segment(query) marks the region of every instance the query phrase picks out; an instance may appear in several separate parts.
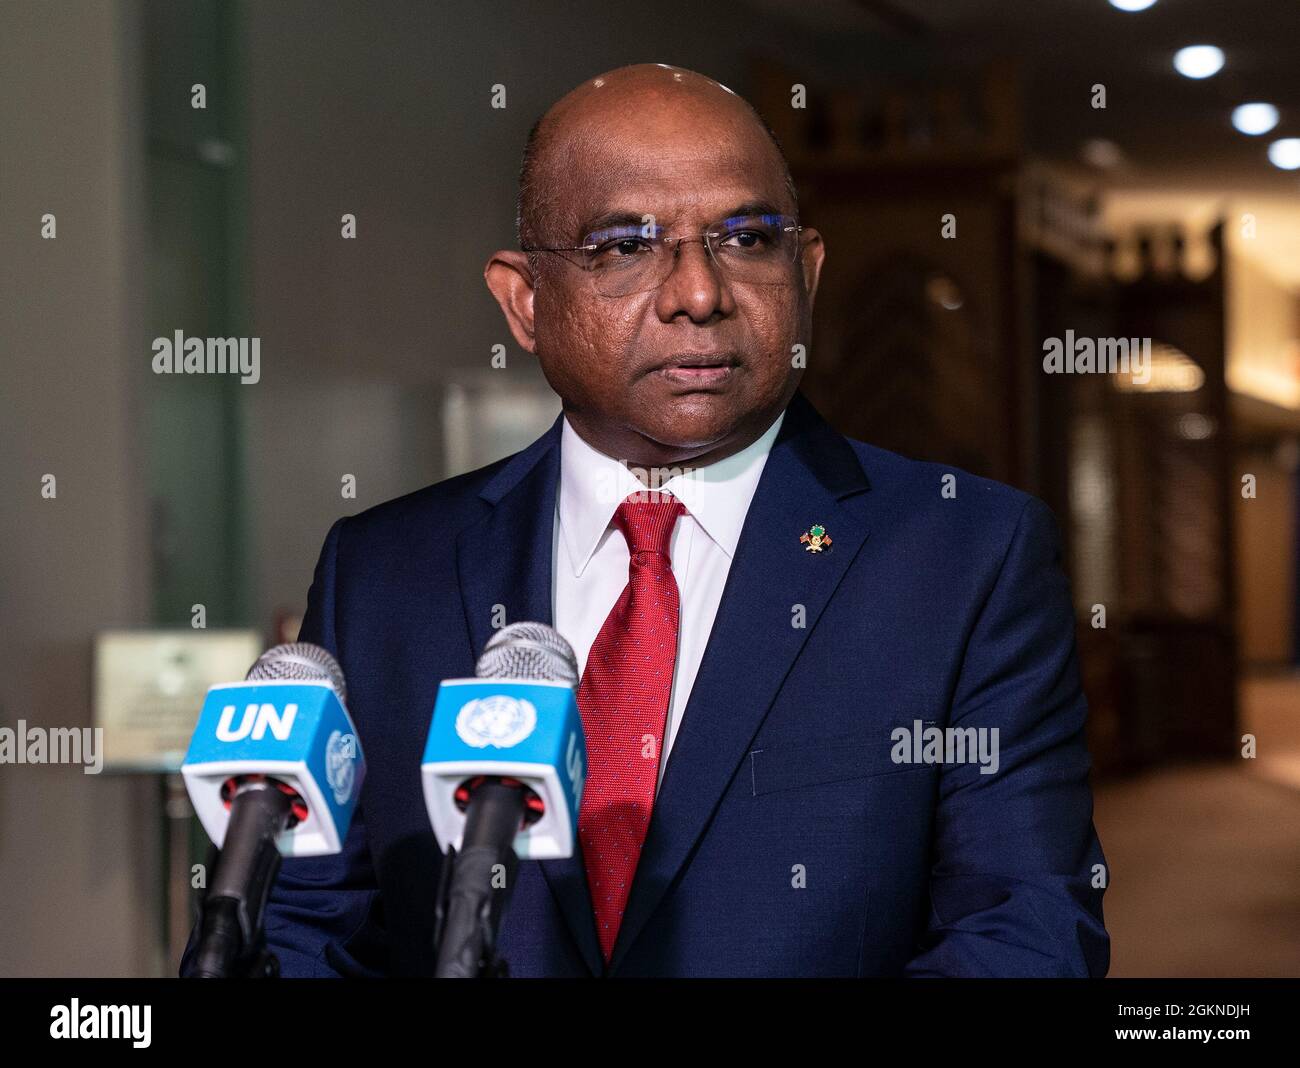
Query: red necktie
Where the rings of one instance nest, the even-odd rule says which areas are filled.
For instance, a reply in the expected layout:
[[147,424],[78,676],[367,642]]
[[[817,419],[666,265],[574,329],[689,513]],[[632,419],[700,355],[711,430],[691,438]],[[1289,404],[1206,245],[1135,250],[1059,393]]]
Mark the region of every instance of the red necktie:
[[588,774],[581,802],[578,829],[602,952],[608,963],[617,936],[653,806],[677,649],[679,596],[668,553],[673,528],[686,507],[666,492],[647,491],[630,494],[619,506],[612,521],[628,542],[630,580],[599,631],[589,653],[577,696],[588,752]]

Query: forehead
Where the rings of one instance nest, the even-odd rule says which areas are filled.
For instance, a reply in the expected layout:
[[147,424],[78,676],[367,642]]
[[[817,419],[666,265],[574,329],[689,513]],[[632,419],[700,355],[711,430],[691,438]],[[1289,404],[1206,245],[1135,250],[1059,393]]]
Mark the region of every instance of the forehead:
[[616,214],[652,214],[660,225],[671,226],[678,222],[714,223],[745,203],[767,203],[772,211],[787,209],[784,177],[779,170],[730,153],[676,155],[672,152],[614,163],[607,170],[579,168],[557,205],[578,230]]
[[588,128],[571,146],[565,174],[553,203],[568,225],[580,229],[605,216],[618,213],[653,214],[661,225],[670,226],[678,222],[708,224],[728,214],[741,203],[764,201],[783,211],[787,203],[783,166],[775,148],[763,131],[750,124],[749,130],[699,131],[699,137],[661,137],[632,128],[609,131]]

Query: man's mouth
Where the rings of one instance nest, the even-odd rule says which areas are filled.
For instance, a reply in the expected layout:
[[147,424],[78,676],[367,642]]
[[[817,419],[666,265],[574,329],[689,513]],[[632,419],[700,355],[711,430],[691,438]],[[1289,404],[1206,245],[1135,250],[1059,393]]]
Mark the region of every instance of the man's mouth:
[[668,358],[659,365],[654,372],[671,383],[699,388],[723,384],[731,378],[739,364],[738,358],[733,353],[680,353]]

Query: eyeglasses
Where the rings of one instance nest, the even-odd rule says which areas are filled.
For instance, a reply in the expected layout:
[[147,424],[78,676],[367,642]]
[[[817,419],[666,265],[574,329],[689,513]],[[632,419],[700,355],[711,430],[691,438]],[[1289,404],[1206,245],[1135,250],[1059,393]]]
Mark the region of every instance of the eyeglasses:
[[597,292],[605,297],[619,297],[659,288],[670,275],[683,242],[702,240],[713,262],[725,277],[742,284],[780,285],[792,282],[791,269],[801,245],[799,235],[803,229],[793,217],[773,213],[731,217],[711,226],[699,235],[674,238],[663,235],[663,227],[623,225],[602,229],[587,236],[583,245],[563,247],[520,246],[524,252],[582,253],[581,263],[564,256],[565,260],[588,271]]

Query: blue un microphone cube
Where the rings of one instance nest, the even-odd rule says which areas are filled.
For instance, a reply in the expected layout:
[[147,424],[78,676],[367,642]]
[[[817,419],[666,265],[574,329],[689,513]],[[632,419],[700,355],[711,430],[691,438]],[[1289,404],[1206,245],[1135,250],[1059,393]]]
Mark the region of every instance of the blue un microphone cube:
[[460,849],[466,818],[454,795],[461,784],[478,776],[516,778],[541,800],[541,817],[520,829],[513,846],[520,859],[558,859],[574,855],[577,821],[586,771],[586,752],[582,724],[573,687],[562,682],[512,680],[507,678],[468,678],[443,681],[438,692],[422,765],[424,795],[432,827],[441,850]]
[[261,774],[289,785],[307,805],[306,817],[282,834],[277,844],[283,856],[314,856],[340,853],[364,779],[364,756],[349,714],[329,682],[265,680],[213,686],[208,692],[182,770],[189,794],[207,834],[219,848],[223,845],[230,812],[221,788],[229,779]]

